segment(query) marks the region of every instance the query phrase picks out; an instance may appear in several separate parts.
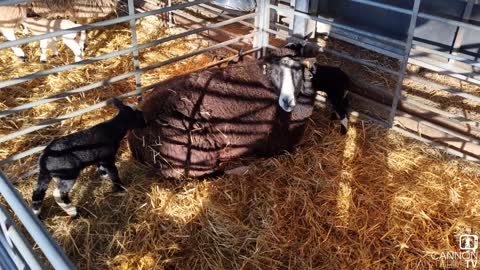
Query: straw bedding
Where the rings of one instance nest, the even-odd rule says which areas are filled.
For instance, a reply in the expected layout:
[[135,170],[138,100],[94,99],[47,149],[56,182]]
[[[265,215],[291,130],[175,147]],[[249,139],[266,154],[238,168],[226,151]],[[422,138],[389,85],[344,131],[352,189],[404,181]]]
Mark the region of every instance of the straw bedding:
[[[302,146],[294,152],[268,159],[242,160],[227,166],[252,165],[245,175],[225,176],[207,181],[188,179],[181,181],[166,181],[149,168],[131,160],[130,154],[124,142],[118,158],[120,173],[129,190],[123,195],[108,194],[111,184],[107,181],[100,181],[94,169],[86,169],[72,192],[73,202],[90,213],[89,217],[71,221],[54,202],[50,192],[44,203],[45,225],[79,269],[386,269],[436,269],[446,262],[432,260],[443,251],[458,251],[458,236],[464,232],[477,233],[480,226],[480,167],[451,157],[417,142],[369,123],[359,121],[342,137],[325,116],[330,115],[320,108],[313,116]],[[108,77],[131,70],[131,56],[124,56],[16,86],[1,90],[1,110]],[[134,79],[124,81],[2,119],[0,125],[0,134],[5,134],[39,121],[87,106],[110,96],[133,90]],[[1,158],[111,117],[114,110],[107,108],[1,145]],[[130,37],[127,24],[89,32],[89,56],[116,50],[128,45]],[[73,57],[67,49],[62,48],[60,57],[52,60],[48,65],[15,63],[13,54],[8,51],[0,51],[1,81],[70,61]],[[207,45],[200,39],[191,37],[162,45],[142,52],[141,61],[144,66]],[[144,85],[203,66],[211,61],[210,56],[201,56],[150,72],[142,77]],[[34,156],[5,168],[10,175],[16,175],[35,162]],[[16,184],[22,195],[29,201],[34,177]],[[24,47],[31,59],[38,61],[38,44]],[[172,32],[159,28],[148,35],[152,38],[157,38]],[[153,20],[138,23],[140,27],[158,23]]]

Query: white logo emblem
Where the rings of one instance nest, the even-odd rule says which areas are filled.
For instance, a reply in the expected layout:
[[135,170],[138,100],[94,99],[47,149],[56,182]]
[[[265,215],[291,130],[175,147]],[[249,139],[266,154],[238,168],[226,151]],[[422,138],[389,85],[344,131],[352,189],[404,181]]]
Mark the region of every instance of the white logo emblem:
[[470,250],[474,252],[478,249],[478,237],[477,235],[463,234],[462,236],[461,234],[459,241],[459,245],[461,250]]

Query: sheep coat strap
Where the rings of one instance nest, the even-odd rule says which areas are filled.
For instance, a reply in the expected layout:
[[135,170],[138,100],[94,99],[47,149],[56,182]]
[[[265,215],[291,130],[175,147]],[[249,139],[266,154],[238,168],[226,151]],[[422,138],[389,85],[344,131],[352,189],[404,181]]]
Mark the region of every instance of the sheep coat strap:
[[264,73],[265,61],[245,61],[223,68],[213,68],[191,73],[163,82],[144,98],[140,107],[148,124],[147,128],[130,132],[127,138],[134,158],[157,168],[167,177],[191,176],[195,177],[209,174],[216,171],[221,162],[244,156],[254,155],[269,156],[292,148],[301,141],[305,128],[306,120],[312,113],[312,98],[300,95],[298,104],[292,113],[285,112],[278,105],[278,94],[268,77]]

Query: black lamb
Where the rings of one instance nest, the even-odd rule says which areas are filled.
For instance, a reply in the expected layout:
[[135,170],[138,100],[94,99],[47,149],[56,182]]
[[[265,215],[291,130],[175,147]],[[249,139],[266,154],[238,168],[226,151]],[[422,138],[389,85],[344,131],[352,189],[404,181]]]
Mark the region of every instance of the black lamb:
[[79,131],[60,138],[54,139],[44,150],[39,159],[39,173],[37,185],[34,189],[32,197],[32,205],[33,211],[38,217],[42,202],[49,184],[52,178],[56,180],[56,188],[53,193],[55,201],[67,214],[73,217],[77,217],[78,213],[76,207],[72,205],[69,196],[69,192],[74,185],[76,179],[84,168],[91,165],[97,165],[101,175],[110,177],[113,183],[113,192],[124,191],[115,163],[115,157],[121,141],[130,129],[144,128],[146,125],[142,112],[129,106],[125,105],[118,99],[113,99],[112,103],[118,108],[119,112],[114,118],[85,130]]
[[350,80],[347,74],[338,67],[322,65],[316,63],[313,65],[312,72],[313,76],[312,81],[313,89],[327,93],[327,99],[332,106],[334,111],[331,117],[340,119],[341,126],[340,132],[343,134],[347,134],[348,124],[347,110],[348,106],[348,88],[350,85]]

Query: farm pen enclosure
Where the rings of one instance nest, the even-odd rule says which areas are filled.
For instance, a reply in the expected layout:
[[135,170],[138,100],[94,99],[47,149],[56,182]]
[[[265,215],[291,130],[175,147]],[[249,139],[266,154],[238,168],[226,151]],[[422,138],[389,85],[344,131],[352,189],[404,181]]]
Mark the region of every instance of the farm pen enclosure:
[[[68,265],[68,258],[79,269],[284,269],[441,269],[453,266],[461,270],[477,260],[449,259],[444,254],[462,251],[461,236],[477,236],[480,228],[480,169],[479,165],[480,111],[475,36],[480,29],[475,20],[478,8],[476,1],[371,1],[367,0],[321,1],[258,1],[255,13],[232,11],[208,1],[130,1],[118,2],[115,15],[94,19],[80,28],[31,37],[16,31],[17,41],[2,40],[0,47],[0,152],[2,195],[2,231],[0,243],[15,246],[14,251],[0,250],[0,258],[13,258],[12,263],[32,262],[33,252],[39,257],[38,264]],[[223,64],[236,57],[240,47],[249,55],[262,53],[263,49],[283,45],[286,38],[312,32],[308,43],[317,49],[317,62],[341,67],[354,81],[349,97],[352,108],[350,129],[345,137],[338,133],[338,126],[329,120],[330,112],[323,96],[318,97],[319,105],[310,122],[303,143],[293,152],[266,159],[243,159],[226,166],[252,165],[244,175],[229,175],[203,181],[192,179],[174,181],[162,179],[155,171],[132,160],[127,145],[123,143],[117,159],[120,175],[127,185],[127,193],[120,195],[109,194],[111,183],[99,180],[94,168],[85,169],[71,194],[74,203],[89,213],[88,217],[72,220],[54,203],[50,189],[44,204],[46,230],[66,254],[67,260],[63,259],[54,242],[45,236],[7,184],[12,183],[28,204],[35,180],[36,162],[42,147],[52,139],[96,124],[112,117],[114,110],[104,102],[114,96],[124,97],[134,103],[156,83],[201,68]],[[50,56],[46,65],[39,62],[39,39],[87,29],[88,39],[84,60],[74,63],[72,52],[59,41],[59,57]],[[20,44],[30,62],[22,64],[9,48]],[[35,243],[32,254],[21,244]],[[0,4],[20,3],[24,1],[10,0]],[[15,236],[31,233],[27,240]],[[436,31],[450,37],[430,35]]]

